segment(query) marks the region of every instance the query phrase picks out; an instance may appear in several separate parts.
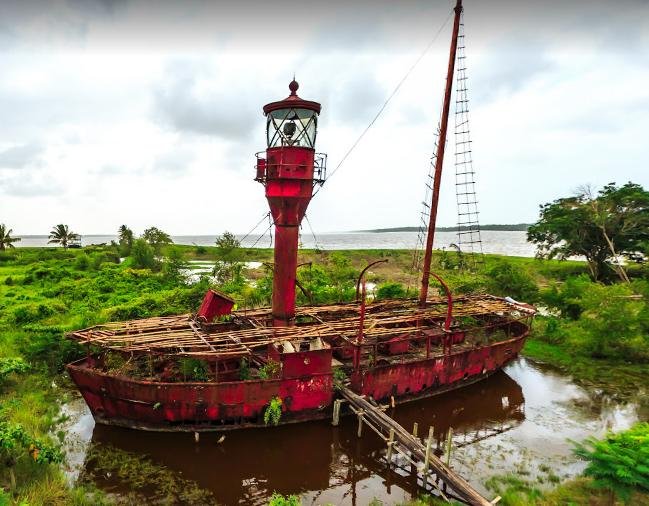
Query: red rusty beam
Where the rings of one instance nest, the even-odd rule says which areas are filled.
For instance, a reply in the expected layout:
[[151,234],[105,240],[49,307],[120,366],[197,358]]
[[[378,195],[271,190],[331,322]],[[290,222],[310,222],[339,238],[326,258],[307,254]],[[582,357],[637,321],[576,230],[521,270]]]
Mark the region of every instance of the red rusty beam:
[[425,307],[428,294],[429,280],[432,256],[432,249],[435,232],[438,204],[444,157],[449,115],[457,46],[460,18],[463,9],[462,4],[462,0],[457,0],[455,8],[455,15],[446,82],[443,109],[440,128],[440,134],[437,148],[432,198],[424,260],[419,303],[420,307]]

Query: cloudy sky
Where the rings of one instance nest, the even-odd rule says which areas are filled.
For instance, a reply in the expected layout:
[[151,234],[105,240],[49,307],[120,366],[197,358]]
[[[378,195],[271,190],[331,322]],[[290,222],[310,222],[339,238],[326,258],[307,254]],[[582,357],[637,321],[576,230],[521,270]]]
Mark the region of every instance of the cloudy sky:
[[[441,27],[442,32],[365,137],[311,204],[308,215],[316,232],[412,225],[417,224],[438,119],[450,36],[452,0],[239,2],[66,1],[42,2],[0,1],[0,219],[18,234],[45,234],[55,223],[66,223],[81,234],[112,233],[124,222],[138,232],[153,224],[173,234],[213,234],[228,230],[245,233],[268,211],[262,187],[254,181],[254,153],[265,148],[264,103],[286,97],[288,83],[295,72],[302,97],[323,103],[317,149],[329,154],[329,170],[333,169]],[[633,181],[649,187],[649,0],[596,1],[464,0],[473,147],[482,223],[510,223],[534,221],[540,204],[570,193],[579,185]],[[456,222],[452,156],[447,161],[439,218],[441,226]]]

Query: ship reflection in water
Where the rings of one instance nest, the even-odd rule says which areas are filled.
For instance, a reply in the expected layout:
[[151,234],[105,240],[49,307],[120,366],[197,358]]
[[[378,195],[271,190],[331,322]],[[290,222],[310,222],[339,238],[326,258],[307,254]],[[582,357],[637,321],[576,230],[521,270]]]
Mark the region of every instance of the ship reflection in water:
[[[423,490],[408,462],[400,456],[389,471],[385,458],[385,444],[366,427],[362,439],[356,436],[357,425],[355,417],[345,417],[337,429],[325,421],[288,425],[270,429],[253,429],[228,432],[222,443],[217,443],[222,434],[208,433],[200,435],[200,442],[196,443],[191,434],[142,432],[97,424],[91,440],[95,443],[107,443],[118,449],[150,457],[153,461],[181,474],[183,478],[197,482],[199,486],[212,492],[218,504],[266,504],[272,492],[303,495],[303,504],[367,504],[375,497],[390,503],[416,496]],[[448,430],[452,426],[454,447],[460,447],[505,432],[521,423],[525,417],[525,401],[521,386],[502,370],[486,380],[446,394],[398,406],[389,414],[410,431],[417,422],[420,437],[427,437],[429,425],[435,428],[435,445],[439,454],[444,448]],[[96,485],[117,492],[128,492],[113,478],[106,481],[96,478]]]

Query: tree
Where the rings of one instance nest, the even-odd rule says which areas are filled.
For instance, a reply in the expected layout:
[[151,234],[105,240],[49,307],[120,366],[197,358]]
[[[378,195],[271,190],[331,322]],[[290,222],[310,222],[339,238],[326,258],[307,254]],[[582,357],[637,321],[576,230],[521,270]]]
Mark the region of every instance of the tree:
[[120,252],[127,256],[130,254],[134,239],[134,235],[131,229],[124,225],[120,225],[118,232],[118,238],[119,242]]
[[231,282],[240,283],[243,281],[242,271],[244,265],[238,261],[240,257],[240,242],[234,234],[227,231],[216,238],[217,254],[219,258],[215,263],[213,274],[219,284],[223,284]]
[[12,229],[7,229],[5,224],[0,224],[0,251],[4,251],[7,248],[14,248],[13,243],[17,242],[21,240],[20,238],[11,237]]
[[144,239],[148,244],[152,246],[156,254],[158,255],[161,253],[162,247],[173,243],[172,239],[168,234],[161,230],[156,227],[151,227],[146,229],[142,235],[142,239]]
[[72,242],[79,240],[80,238],[79,234],[70,231],[68,225],[60,224],[55,226],[49,235],[49,239],[48,243],[52,243],[59,244],[66,249],[70,244]]
[[537,257],[565,259],[571,256],[584,256],[587,260],[591,276],[595,280],[605,279],[611,263],[622,280],[629,280],[619,264],[619,258],[638,259],[638,254],[643,251],[649,239],[649,193],[639,185],[630,182],[619,188],[613,183],[606,186],[595,197],[588,188],[580,190],[575,196],[556,200],[541,206],[540,219],[528,229],[528,240],[537,244]]
[[608,489],[610,505],[614,505],[616,496],[628,504],[634,491],[649,491],[649,423],[639,423],[630,429],[616,434],[609,433],[602,441],[591,437],[580,443],[575,443],[574,453],[582,459],[588,462],[584,474],[593,478],[594,487]]
[[135,240],[132,247],[131,257],[133,262],[134,267],[143,269],[147,268],[153,270],[158,269],[159,265],[155,257],[155,252],[153,247],[143,238]]
[[222,235],[217,237],[216,240],[217,254],[222,261],[234,261],[239,259],[241,243],[231,232],[225,231]]

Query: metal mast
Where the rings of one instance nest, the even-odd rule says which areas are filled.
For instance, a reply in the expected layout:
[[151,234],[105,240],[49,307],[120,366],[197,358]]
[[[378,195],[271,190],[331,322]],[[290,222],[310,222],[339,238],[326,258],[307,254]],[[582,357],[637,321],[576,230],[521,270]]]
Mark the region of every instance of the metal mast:
[[457,48],[460,19],[463,8],[462,5],[462,0],[458,0],[454,9],[455,14],[449,59],[442,116],[440,127],[440,131],[435,159],[435,168],[430,215],[424,260],[423,267],[423,271],[419,301],[420,307],[425,307],[428,294],[430,271],[432,256],[432,249],[435,231],[438,203],[445,149],[451,96]]

